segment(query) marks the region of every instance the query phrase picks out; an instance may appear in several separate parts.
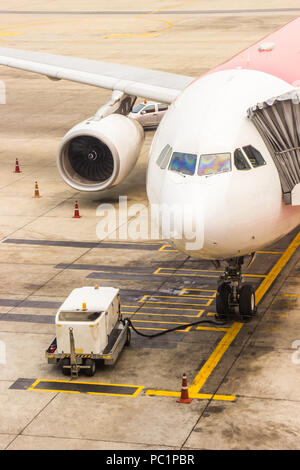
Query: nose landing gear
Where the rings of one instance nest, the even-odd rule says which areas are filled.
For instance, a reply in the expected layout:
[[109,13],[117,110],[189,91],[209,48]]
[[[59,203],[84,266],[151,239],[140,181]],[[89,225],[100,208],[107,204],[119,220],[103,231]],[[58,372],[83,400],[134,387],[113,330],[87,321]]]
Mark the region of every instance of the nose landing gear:
[[218,283],[218,288],[216,300],[216,307],[217,313],[216,317],[222,321],[227,320],[231,313],[238,313],[242,322],[249,322],[256,313],[257,309],[255,303],[255,294],[253,286],[248,283],[242,283],[242,276],[241,271],[244,260],[243,256],[226,260],[227,264],[224,275],[221,276]]

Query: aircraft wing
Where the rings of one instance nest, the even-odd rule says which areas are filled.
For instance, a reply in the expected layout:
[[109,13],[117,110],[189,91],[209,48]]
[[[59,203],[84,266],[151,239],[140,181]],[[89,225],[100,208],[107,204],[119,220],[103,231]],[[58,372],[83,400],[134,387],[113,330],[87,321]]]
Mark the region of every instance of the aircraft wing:
[[73,57],[6,48],[0,48],[0,65],[3,65],[44,75],[51,79],[56,80],[64,79],[103,88],[122,91],[129,95],[137,96],[151,100],[159,101],[170,104],[184,88],[195,79],[191,77],[165,72],[121,65],[93,60],[83,59]]

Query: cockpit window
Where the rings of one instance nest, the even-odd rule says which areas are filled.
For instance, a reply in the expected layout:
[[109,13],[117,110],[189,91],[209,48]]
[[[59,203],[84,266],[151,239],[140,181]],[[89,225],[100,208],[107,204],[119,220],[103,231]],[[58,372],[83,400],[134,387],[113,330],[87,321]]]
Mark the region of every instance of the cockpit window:
[[172,150],[171,146],[167,144],[162,150],[156,162],[158,166],[162,169],[164,169],[167,167],[172,151]]
[[235,167],[239,170],[250,170],[251,168],[251,167],[245,157],[241,149],[236,149],[234,153],[234,163]]
[[261,166],[266,165],[266,163],[260,152],[254,147],[251,145],[247,145],[249,146],[244,146],[243,149],[251,163],[254,168]]
[[217,154],[209,154],[201,155],[200,158],[198,170],[198,175],[202,176],[203,175],[209,175],[226,172],[231,171],[231,153],[219,153]]
[[168,168],[169,170],[181,173],[185,175],[193,175],[195,171],[197,156],[196,154],[191,154],[178,152],[174,152],[173,154]]

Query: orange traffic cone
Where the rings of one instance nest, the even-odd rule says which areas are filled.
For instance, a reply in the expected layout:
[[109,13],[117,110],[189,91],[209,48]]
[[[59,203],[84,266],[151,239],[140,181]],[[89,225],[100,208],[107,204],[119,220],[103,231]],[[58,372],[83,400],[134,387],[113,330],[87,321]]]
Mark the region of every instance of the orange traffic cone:
[[35,189],[34,196],[32,197],[36,198],[40,198],[41,197],[39,193],[38,183],[36,181],[35,183]]
[[79,213],[78,201],[75,201],[75,207],[74,214],[73,218],[81,218],[80,214]]
[[15,169],[14,173],[21,173],[19,166],[19,163],[17,158],[16,160]]
[[187,377],[185,373],[184,372],[182,379],[181,397],[179,399],[175,400],[180,403],[191,403],[192,399],[193,398],[189,398],[187,382]]

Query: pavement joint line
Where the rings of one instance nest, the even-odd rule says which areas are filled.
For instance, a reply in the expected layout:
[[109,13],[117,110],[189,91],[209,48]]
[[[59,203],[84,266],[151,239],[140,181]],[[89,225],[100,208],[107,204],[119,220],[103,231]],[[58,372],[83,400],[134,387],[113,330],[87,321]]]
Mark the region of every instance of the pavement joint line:
[[[158,244],[140,243],[107,242],[104,239],[97,242],[83,242],[63,240],[30,239],[14,238],[10,238],[12,234],[19,231],[21,229],[17,229],[12,232],[4,237],[3,238],[2,243],[7,244],[11,244],[30,245],[39,246],[41,245],[50,246],[78,248],[111,248],[122,249],[145,250],[156,251]],[[37,219],[44,216],[49,212],[70,199],[74,199],[74,194],[68,198],[63,201],[52,208],[48,210],[20,228],[23,228]],[[71,266],[77,264],[71,263],[62,264],[61,268],[67,269]],[[112,234],[108,234],[106,238],[107,238]],[[128,220],[131,221],[132,217]],[[59,268],[61,267],[57,265]]]
[[211,9],[206,10],[202,9],[194,10],[160,10],[158,13],[154,10],[73,10],[69,11],[43,10],[0,10],[0,14],[25,15],[23,14],[36,15],[107,15],[136,15],[153,14],[151,15],[160,14],[173,14],[177,15],[194,14],[192,15],[198,14],[202,15],[209,14],[233,14],[266,13],[289,12],[295,12],[300,11],[300,8],[294,7],[296,8],[274,8],[252,9]]

